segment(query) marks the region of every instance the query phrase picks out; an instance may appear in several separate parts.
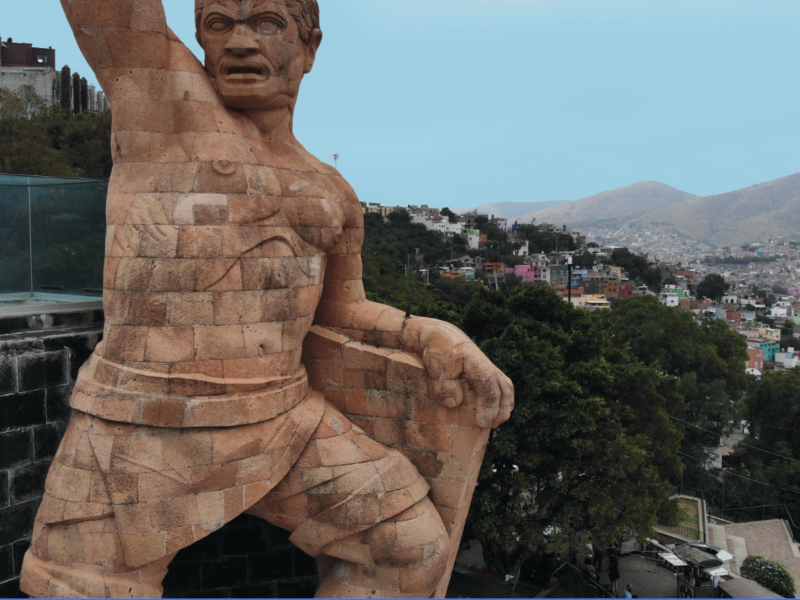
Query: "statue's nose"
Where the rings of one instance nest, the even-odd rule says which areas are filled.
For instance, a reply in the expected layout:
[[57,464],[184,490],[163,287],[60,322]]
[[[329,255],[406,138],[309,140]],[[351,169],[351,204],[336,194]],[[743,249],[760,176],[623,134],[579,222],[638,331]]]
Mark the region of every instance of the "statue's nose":
[[254,36],[250,28],[246,25],[240,23],[235,26],[233,33],[224,47],[228,51],[238,55],[247,55],[258,51],[259,49]]

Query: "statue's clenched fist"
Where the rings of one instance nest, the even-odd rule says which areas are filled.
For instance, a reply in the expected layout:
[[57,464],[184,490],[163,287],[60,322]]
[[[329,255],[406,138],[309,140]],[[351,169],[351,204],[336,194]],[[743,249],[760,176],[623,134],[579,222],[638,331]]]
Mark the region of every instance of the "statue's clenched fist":
[[465,403],[476,406],[476,425],[481,428],[494,428],[508,420],[514,405],[514,388],[512,383],[463,332],[448,323],[426,319],[427,323],[422,326],[419,339],[421,354],[429,376],[429,390],[432,396],[449,408],[455,408]]

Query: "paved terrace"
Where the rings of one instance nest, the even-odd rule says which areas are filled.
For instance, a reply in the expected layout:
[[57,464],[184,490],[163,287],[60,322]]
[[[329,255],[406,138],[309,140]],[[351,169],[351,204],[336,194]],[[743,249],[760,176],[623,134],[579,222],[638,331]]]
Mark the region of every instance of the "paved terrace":
[[709,542],[726,550],[735,556],[735,560],[728,563],[732,572],[738,574],[740,565],[748,555],[761,555],[782,563],[789,571],[796,581],[800,581],[800,550],[794,542],[785,522],[781,520],[776,519],[737,524],[715,525],[709,524]]

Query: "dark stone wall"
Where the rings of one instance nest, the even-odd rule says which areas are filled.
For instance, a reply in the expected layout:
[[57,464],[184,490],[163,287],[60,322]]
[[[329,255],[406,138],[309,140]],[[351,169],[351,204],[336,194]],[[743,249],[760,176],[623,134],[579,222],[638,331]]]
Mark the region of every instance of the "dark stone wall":
[[19,597],[18,578],[23,556],[28,547],[34,518],[41,499],[46,475],[71,413],[68,404],[69,395],[81,364],[87,359],[102,335],[102,311],[98,309],[62,310],[48,314],[0,316],[0,597]]
[[[80,367],[88,358],[102,336],[103,318],[101,308],[92,308],[0,317],[0,597],[24,597],[19,590],[19,575],[23,557],[29,545],[34,518],[42,496],[46,474],[71,415],[68,400]],[[287,533],[255,518],[242,516],[205,539],[179,553],[173,562],[164,584],[166,597],[312,597],[317,586],[315,561],[289,543]]]
[[243,515],[208,537],[179,552],[171,564],[164,585],[164,597],[263,598],[311,598],[318,585],[315,560],[295,548],[288,540],[288,533],[257,518]]

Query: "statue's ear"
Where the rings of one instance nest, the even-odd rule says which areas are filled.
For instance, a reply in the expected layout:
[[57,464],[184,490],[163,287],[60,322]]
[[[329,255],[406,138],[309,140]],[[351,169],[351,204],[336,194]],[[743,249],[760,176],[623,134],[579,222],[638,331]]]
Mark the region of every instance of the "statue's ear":
[[308,43],[306,44],[307,50],[307,58],[304,73],[310,73],[313,67],[317,53],[323,37],[323,32],[319,29],[316,28],[311,31]]

